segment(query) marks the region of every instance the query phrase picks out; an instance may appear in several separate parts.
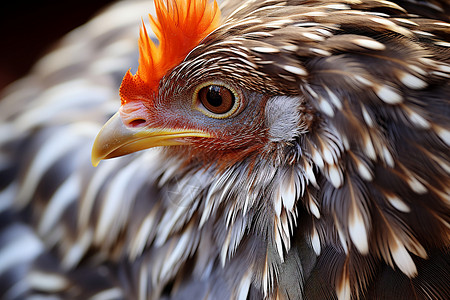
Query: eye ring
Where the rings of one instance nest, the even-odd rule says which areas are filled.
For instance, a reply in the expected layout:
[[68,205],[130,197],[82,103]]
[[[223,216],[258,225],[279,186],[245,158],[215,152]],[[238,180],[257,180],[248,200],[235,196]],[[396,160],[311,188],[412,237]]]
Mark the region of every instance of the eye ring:
[[215,82],[206,82],[197,86],[193,94],[193,107],[209,117],[220,119],[227,118],[234,115],[241,105],[241,98],[237,92],[227,84]]

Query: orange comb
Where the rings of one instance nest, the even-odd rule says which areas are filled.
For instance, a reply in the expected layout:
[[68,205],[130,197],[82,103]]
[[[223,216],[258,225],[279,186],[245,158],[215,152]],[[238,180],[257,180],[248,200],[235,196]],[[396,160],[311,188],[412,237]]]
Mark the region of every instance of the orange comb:
[[165,74],[181,62],[192,49],[203,39],[210,33],[219,26],[220,20],[220,11],[215,0],[212,4],[207,0],[155,0],[156,15],[156,19],[150,15],[150,22],[152,29],[159,41],[159,46],[155,45],[148,35],[144,24],[141,28],[139,43],[139,53],[140,53],[138,70],[135,75],[131,75],[130,69],[126,74],[122,82],[120,90],[120,94],[122,101],[122,105],[128,101],[146,98],[152,98],[157,91],[158,86],[161,79]]

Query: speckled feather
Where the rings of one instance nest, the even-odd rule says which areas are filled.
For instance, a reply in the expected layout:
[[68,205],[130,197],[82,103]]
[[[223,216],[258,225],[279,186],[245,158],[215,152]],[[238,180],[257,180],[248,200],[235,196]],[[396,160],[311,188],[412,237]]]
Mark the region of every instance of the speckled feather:
[[[4,299],[21,299],[50,294],[62,299],[443,299],[450,294],[449,240],[450,48],[449,6],[443,1],[254,1],[226,1],[221,4],[223,24],[209,35],[160,81],[159,91],[162,96],[183,95],[201,82],[219,79],[240,89],[249,102],[235,123],[225,125],[240,131],[235,140],[219,145],[205,143],[198,147],[187,146],[145,151],[102,163],[95,169],[89,165],[90,147],[99,127],[118,107],[117,91],[124,72],[138,62],[136,42],[141,15],[152,7],[145,1],[128,1],[117,4],[64,39],[59,48],[42,59],[30,75],[10,87],[0,104],[0,177],[0,292]],[[60,58],[82,50],[86,51],[79,61],[63,64]],[[244,144],[237,155],[232,147]]]

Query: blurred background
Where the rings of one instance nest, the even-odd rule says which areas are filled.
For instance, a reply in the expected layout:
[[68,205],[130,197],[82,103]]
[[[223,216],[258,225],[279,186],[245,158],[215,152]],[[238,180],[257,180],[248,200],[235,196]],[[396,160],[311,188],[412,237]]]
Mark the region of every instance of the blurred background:
[[99,12],[110,3],[115,2],[111,0],[68,0],[64,1],[58,0],[38,0],[36,1],[2,1],[0,8],[0,92],[6,85],[28,73],[36,60],[51,49],[54,44],[65,34],[75,28],[83,24]]

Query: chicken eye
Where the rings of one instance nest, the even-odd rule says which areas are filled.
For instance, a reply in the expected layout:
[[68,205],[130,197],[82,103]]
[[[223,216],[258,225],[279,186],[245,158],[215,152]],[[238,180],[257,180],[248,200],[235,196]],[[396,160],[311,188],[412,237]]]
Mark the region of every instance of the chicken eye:
[[234,94],[227,88],[222,86],[216,85],[210,85],[200,89],[198,96],[200,101],[204,106],[207,109],[213,113],[218,114],[223,114],[227,112],[233,108],[235,100]]
[[197,109],[201,111],[206,115],[210,117],[217,118],[225,118],[230,116],[238,109],[239,105],[239,98],[236,92],[227,86],[220,84],[205,84],[207,85],[202,85],[197,88],[194,94],[194,103]]

